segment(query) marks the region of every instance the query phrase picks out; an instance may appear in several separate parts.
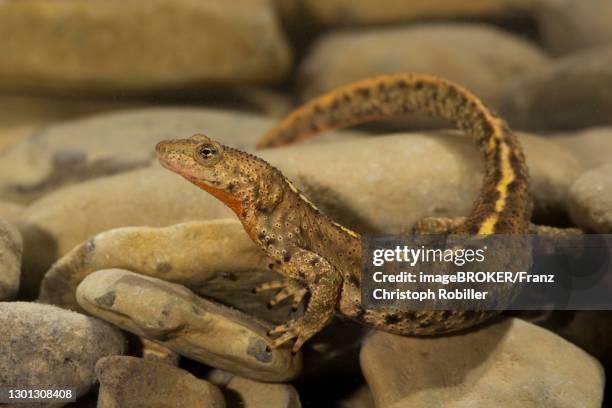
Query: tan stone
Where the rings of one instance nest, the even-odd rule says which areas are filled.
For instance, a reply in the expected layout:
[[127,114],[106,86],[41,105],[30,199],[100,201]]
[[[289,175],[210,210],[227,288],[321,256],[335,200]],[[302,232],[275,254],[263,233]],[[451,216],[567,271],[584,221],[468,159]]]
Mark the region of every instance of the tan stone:
[[520,76],[508,83],[500,93],[500,104],[499,109],[502,115],[515,129],[552,130],[577,129],[591,126],[612,125],[612,46],[572,54],[556,60],[548,66]]
[[21,262],[23,246],[21,236],[14,226],[0,218],[0,301],[13,299],[17,294],[19,289],[21,271]]
[[102,93],[109,94],[152,91],[188,86],[202,88],[220,83],[267,83],[276,82],[284,78],[290,66],[290,52],[277,22],[275,13],[268,0],[242,0],[238,3],[216,0],[203,2],[191,0],[155,0],[143,2],[136,0],[111,0],[95,3],[70,0],[11,0],[0,3],[0,47],[3,51],[3,57],[0,61],[0,88],[17,90],[32,89],[63,93]]
[[585,170],[596,168],[610,161],[612,157],[612,127],[595,127],[573,132],[566,132],[554,135],[551,140],[558,143],[575,156]]
[[96,374],[100,382],[100,390],[97,404],[98,408],[142,407],[172,407],[199,408],[224,408],[226,404],[221,391],[215,386],[203,380],[197,378],[186,371],[168,364],[126,356],[112,356],[101,358],[96,364]]
[[98,270],[119,267],[145,275],[185,285],[201,295],[213,298],[254,315],[279,323],[286,320],[290,312],[288,303],[269,310],[266,304],[273,292],[252,294],[252,289],[265,281],[278,279],[278,275],[270,271],[268,266],[272,261],[254,244],[237,219],[222,219],[179,224],[163,228],[131,227],[105,231],[78,245],[54,264],[46,274],[42,283],[39,301],[77,310],[75,295],[76,287],[88,275]]
[[386,0],[382,2],[374,0],[304,0],[305,8],[318,20],[327,24],[366,24],[396,22],[436,18],[481,17],[488,17],[497,16],[506,17],[521,14],[531,14],[535,2],[531,0],[468,0],[464,1],[446,0],[438,0],[434,1],[428,0]]
[[154,341],[180,354],[205,364],[256,380],[278,382],[295,378],[301,369],[301,354],[292,355],[290,348],[267,350],[269,342],[266,332],[273,327],[268,323],[225,306],[198,297],[183,286],[117,269],[107,269],[90,274],[77,288],[77,302],[89,313],[101,318],[137,335]]
[[583,171],[581,164],[574,156],[570,150],[556,144],[551,139],[530,134],[522,133],[519,136],[524,148],[530,176],[530,189],[535,205],[534,212],[537,217],[553,220],[557,217],[565,217],[567,212],[567,198],[571,185]]
[[508,319],[472,331],[450,336],[426,338],[402,337],[377,331],[365,341],[361,353],[362,369],[378,407],[384,408],[389,407],[397,408],[420,406],[471,407],[486,407],[497,406],[526,408],[547,406],[562,407],[599,407],[602,403],[604,379],[603,369],[596,360],[577,347],[551,332],[518,319]]
[[569,212],[572,219],[577,225],[587,230],[594,231],[603,234],[608,234],[612,233],[612,162],[597,168],[584,173],[575,182],[572,186],[569,192]]
[[24,206],[14,203],[8,201],[0,200],[0,218],[4,219],[8,221],[12,221],[19,218],[20,213],[24,208]]

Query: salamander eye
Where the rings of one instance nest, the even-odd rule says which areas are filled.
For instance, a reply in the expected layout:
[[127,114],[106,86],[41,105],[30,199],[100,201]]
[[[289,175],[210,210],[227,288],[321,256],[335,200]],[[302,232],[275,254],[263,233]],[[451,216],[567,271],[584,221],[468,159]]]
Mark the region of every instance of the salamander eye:
[[208,165],[216,163],[219,160],[220,156],[219,148],[215,145],[210,143],[205,143],[198,146],[195,151],[196,160],[204,164]]

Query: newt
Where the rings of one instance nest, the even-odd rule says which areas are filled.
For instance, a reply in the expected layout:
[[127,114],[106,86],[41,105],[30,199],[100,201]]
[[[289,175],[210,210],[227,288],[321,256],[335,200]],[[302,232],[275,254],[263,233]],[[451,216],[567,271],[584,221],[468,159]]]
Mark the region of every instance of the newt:
[[[336,311],[345,316],[378,329],[402,335],[428,335],[452,332],[475,325],[497,313],[493,311],[428,311],[372,310],[363,308],[360,302],[361,247],[359,234],[335,222],[323,213],[290,182],[280,171],[256,156],[221,144],[206,136],[198,134],[186,139],[162,141],[155,147],[161,164],[217,198],[234,211],[252,240],[276,263],[276,269],[287,278],[287,282],[272,282],[258,289],[285,288],[275,296],[274,303],[293,295],[295,304],[300,302],[306,293],[310,296],[303,315],[271,330],[271,348],[276,348],[294,339],[293,351],[297,352],[306,341],[328,324]],[[311,137],[327,129],[338,128],[414,111],[422,111],[451,121],[475,140],[485,158],[485,174],[482,189],[469,215],[459,221],[451,219],[429,219],[426,229],[444,232],[475,234],[520,234],[528,232],[531,207],[525,158],[518,140],[503,120],[491,112],[478,98],[458,84],[434,76],[414,74],[397,74],[375,77],[340,87],[311,101],[282,120],[260,143],[260,147],[276,146]]]

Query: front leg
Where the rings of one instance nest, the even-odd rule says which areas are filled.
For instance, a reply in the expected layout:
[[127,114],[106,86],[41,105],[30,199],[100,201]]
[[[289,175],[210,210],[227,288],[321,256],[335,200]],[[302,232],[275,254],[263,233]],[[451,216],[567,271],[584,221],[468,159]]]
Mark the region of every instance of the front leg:
[[292,257],[291,261],[285,264],[286,273],[292,276],[297,276],[304,280],[311,295],[304,313],[301,317],[276,327],[270,331],[268,335],[281,335],[272,341],[270,348],[277,348],[292,339],[296,339],[291,351],[297,352],[305,342],[324,327],[332,318],[337,304],[342,283],[342,278],[340,274],[327,260],[312,252],[301,250]]

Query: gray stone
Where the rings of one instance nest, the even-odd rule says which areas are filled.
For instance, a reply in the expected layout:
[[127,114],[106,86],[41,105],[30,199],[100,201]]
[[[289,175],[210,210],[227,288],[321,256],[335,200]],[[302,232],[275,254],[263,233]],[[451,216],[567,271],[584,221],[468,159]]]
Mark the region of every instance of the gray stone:
[[558,54],[564,54],[583,49],[612,43],[612,26],[610,22],[612,15],[612,3],[608,0],[538,0],[537,15],[539,29],[546,48]]
[[572,54],[554,61],[546,67],[528,72],[512,81],[501,91],[499,111],[514,129],[544,130],[560,130],[612,124],[612,46]]
[[42,388],[51,387],[75,387],[77,396],[84,395],[96,381],[94,367],[97,360],[106,356],[122,354],[126,346],[124,337],[120,331],[97,319],[48,305],[20,302],[0,302],[0,349],[0,385],[26,386]]

